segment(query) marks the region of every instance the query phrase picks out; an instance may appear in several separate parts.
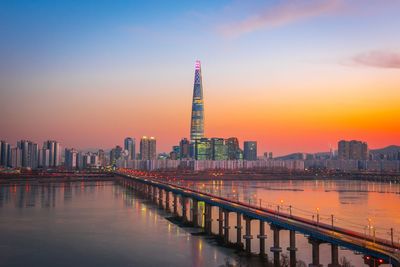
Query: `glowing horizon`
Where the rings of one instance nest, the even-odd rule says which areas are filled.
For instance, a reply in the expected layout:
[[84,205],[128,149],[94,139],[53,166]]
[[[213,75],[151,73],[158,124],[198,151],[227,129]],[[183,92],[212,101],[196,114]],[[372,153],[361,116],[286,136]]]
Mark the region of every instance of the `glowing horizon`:
[[372,1],[313,0],[299,1],[245,2],[228,1],[178,4],[161,2],[157,4],[110,3],[102,2],[95,5],[85,1],[79,3],[42,1],[29,2],[5,1],[0,3],[0,34],[8,41],[0,43],[0,137],[13,145],[20,139],[28,139],[40,144],[45,140],[55,139],[65,147],[85,148],[109,148],[122,144],[125,137],[135,137],[137,141],[144,135],[157,137],[157,152],[169,152],[183,137],[190,138],[190,116],[193,87],[193,62],[197,68],[197,58],[201,59],[202,67],[205,113],[205,137],[238,137],[242,148],[244,140],[257,140],[259,155],[265,151],[280,155],[297,152],[320,152],[335,148],[340,139],[352,139],[366,141],[371,149],[400,144],[400,74],[400,38],[396,33],[400,24],[398,13],[400,5],[392,0],[379,5]]

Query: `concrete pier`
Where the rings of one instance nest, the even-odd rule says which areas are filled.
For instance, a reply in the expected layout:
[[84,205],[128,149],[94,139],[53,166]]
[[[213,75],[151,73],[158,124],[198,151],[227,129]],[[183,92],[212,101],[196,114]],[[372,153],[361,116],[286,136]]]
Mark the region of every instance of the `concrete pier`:
[[166,200],[165,207],[168,213],[169,211],[170,213],[170,192],[168,191],[164,192],[166,193]]
[[272,224],[271,225],[271,229],[273,232],[273,247],[270,248],[270,251],[274,253],[273,259],[274,265],[275,267],[279,267],[280,265],[280,253],[282,252],[282,248],[280,246],[280,238],[279,233],[281,229],[281,228]]
[[236,245],[239,247],[243,247],[242,238],[242,217],[241,213],[237,212],[237,222],[235,228],[236,228],[237,236]]
[[174,216],[178,216],[178,206],[177,195],[173,193],[173,212]]
[[329,266],[327,267],[341,267],[341,264],[340,266],[339,262],[338,245],[334,244],[331,244],[331,263],[327,265]]
[[181,197],[182,203],[182,220],[185,224],[186,223],[188,222],[187,211],[187,198],[183,196]]
[[289,235],[289,247],[286,249],[289,251],[290,261],[290,267],[296,267],[296,250],[297,252],[296,243],[296,238],[295,236],[296,234],[294,230],[290,230]]
[[212,206],[210,204],[206,203],[205,206],[205,230],[206,234],[211,235],[212,233]]
[[319,250],[319,246],[322,242],[319,240],[311,238],[310,237],[308,241],[312,246],[312,263],[308,265],[310,266],[308,267],[322,267],[322,265],[320,263]]
[[229,228],[230,230],[229,222],[229,211],[225,210],[224,213],[224,244],[228,245],[229,243]]
[[218,235],[221,237],[223,237],[223,210],[220,206],[219,209],[219,216],[217,220],[218,222]]
[[260,226],[259,228],[260,232],[258,236],[257,234],[257,238],[259,239],[260,250],[259,254],[261,257],[265,257],[266,256],[265,249],[265,239],[268,237],[265,234],[265,222],[260,220]]
[[245,251],[249,254],[251,254],[251,239],[254,237],[251,234],[251,218],[247,217],[245,217],[245,235],[243,237],[245,240]]
[[161,208],[163,208],[163,190],[161,189],[159,189],[158,193],[159,191],[159,195],[158,200],[159,206]]
[[198,219],[198,201],[194,199],[192,201],[192,219],[193,225],[194,227],[198,227],[199,226]]

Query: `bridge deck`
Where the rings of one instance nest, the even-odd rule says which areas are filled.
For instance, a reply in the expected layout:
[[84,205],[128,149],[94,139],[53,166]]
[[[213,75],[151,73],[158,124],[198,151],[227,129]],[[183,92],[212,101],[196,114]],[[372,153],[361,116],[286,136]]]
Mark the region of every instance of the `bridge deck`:
[[369,237],[353,231],[341,228],[334,227],[324,224],[320,224],[295,216],[290,216],[287,214],[280,214],[273,210],[248,205],[244,203],[197,191],[170,183],[145,177],[136,177],[121,173],[116,173],[119,175],[141,183],[152,185],[174,193],[180,195],[201,201],[222,208],[231,212],[238,212],[250,218],[267,222],[287,230],[293,230],[308,236],[325,242],[334,244],[378,258],[383,259],[394,266],[400,266],[400,249],[399,244],[388,244],[388,241],[376,239],[375,242]]

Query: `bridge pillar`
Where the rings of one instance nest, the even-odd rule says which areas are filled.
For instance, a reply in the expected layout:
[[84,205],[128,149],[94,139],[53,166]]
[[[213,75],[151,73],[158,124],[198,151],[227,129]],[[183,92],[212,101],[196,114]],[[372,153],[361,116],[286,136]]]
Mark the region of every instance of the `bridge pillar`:
[[188,222],[187,213],[187,198],[183,196],[182,197],[182,219],[184,223],[187,223]]
[[193,198],[192,205],[192,220],[194,227],[198,227],[199,226],[198,219],[198,201],[194,199]]
[[230,230],[229,221],[229,211],[225,210],[224,213],[224,244],[227,245],[229,244],[229,228]]
[[159,188],[158,193],[159,191],[159,197],[158,199],[159,203],[159,207],[162,208],[163,208],[163,189]]
[[311,238],[310,237],[308,242],[312,245],[312,263],[308,265],[310,266],[308,267],[322,267],[322,265],[320,263],[319,250],[319,246],[322,242],[319,240]]
[[242,218],[241,213],[237,212],[237,222],[235,227],[237,232],[237,239],[236,244],[238,248],[242,248],[243,246],[241,238],[242,238]]
[[268,237],[265,234],[265,222],[261,220],[260,221],[260,228],[259,226],[260,232],[258,236],[257,234],[257,238],[259,238],[260,250],[260,255],[261,257],[265,257],[266,256],[265,251],[265,239]]
[[282,248],[280,246],[280,239],[279,232],[281,229],[281,228],[275,225],[271,224],[271,229],[273,232],[273,247],[270,248],[270,251],[273,252],[274,256],[274,265],[275,267],[279,267],[280,265],[280,253],[282,252]]
[[172,192],[173,196],[173,212],[174,216],[178,216],[178,203],[177,198],[178,198],[177,194],[173,193]]
[[220,206],[219,209],[219,216],[217,220],[218,222],[218,235],[221,237],[223,237],[223,210]]
[[254,237],[251,234],[251,218],[245,216],[244,218],[245,220],[245,235],[243,237],[245,240],[245,250],[250,256],[251,252],[251,239]]
[[341,267],[341,265],[339,263],[338,246],[337,244],[331,244],[331,263],[327,265],[329,266],[327,267]]
[[145,193],[147,198],[150,199],[151,197],[151,186],[147,184],[146,186],[145,184],[146,188],[146,193]]
[[205,231],[207,235],[211,235],[212,233],[212,206],[210,204],[206,203],[205,204]]
[[152,198],[153,202],[157,203],[157,187],[155,186],[153,186],[153,193]]
[[286,249],[289,251],[290,257],[290,267],[296,267],[296,250],[297,252],[296,243],[296,236],[295,238],[296,233],[294,230],[290,230],[289,235],[289,247]]
[[166,206],[165,204],[167,212],[170,212],[170,192],[168,191],[164,192],[166,193]]

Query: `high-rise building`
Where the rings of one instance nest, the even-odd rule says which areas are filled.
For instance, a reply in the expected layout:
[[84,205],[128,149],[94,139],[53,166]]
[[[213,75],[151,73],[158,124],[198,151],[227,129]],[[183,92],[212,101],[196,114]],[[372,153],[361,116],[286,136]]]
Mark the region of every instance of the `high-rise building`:
[[257,160],[257,142],[255,141],[244,141],[244,150],[243,159],[246,160],[252,161]]
[[57,141],[51,140],[47,140],[49,141],[45,141],[42,148],[49,149],[49,153],[50,167],[55,167],[60,166],[61,158],[61,150],[60,145]]
[[122,147],[121,147],[117,145],[115,148],[111,149],[110,154],[110,164],[115,164],[116,160],[120,159],[122,156]]
[[183,138],[180,142],[180,158],[182,159],[186,159],[190,158],[190,143],[188,139],[187,138]]
[[104,150],[100,149],[97,154],[98,154],[99,162],[100,166],[106,166],[107,164],[106,158]]
[[76,169],[77,167],[77,163],[78,151],[72,148],[73,149],[67,149],[66,147],[65,152],[65,166],[66,168],[71,170],[72,169]]
[[11,165],[11,163],[9,160],[10,156],[11,158],[10,151],[10,144],[4,141],[0,141],[0,166],[7,167]]
[[156,159],[156,139],[153,137],[148,138],[147,136],[143,136],[141,139],[140,144],[140,151],[141,159],[144,160],[152,160]]
[[36,169],[38,166],[38,146],[37,144],[27,140],[22,140],[17,142],[17,146],[21,151],[21,167],[26,168]]
[[38,162],[38,166],[45,169],[49,167],[50,165],[50,150],[46,148],[43,148],[39,150]]
[[338,142],[338,158],[344,160],[366,160],[369,158],[368,151],[368,146],[366,142],[365,142],[354,140],[348,141],[342,140]]
[[11,149],[11,164],[10,164],[12,168],[21,168],[22,166],[22,152],[20,148],[18,147],[16,147]]
[[238,138],[234,137],[233,137],[226,139],[227,152],[227,156],[229,160],[236,160],[241,159],[241,150],[240,150]]
[[124,149],[128,151],[128,159],[131,160],[135,159],[136,155],[135,143],[135,139],[130,137],[126,137],[124,141]]
[[195,141],[194,150],[194,158],[197,160],[211,160],[212,158],[211,144],[211,140],[207,138],[200,138]]
[[204,109],[203,90],[202,83],[201,64],[198,59],[195,64],[195,73],[193,93],[191,123],[190,138],[192,142],[199,139],[204,137]]
[[228,158],[227,153],[227,146],[226,146],[224,138],[212,138],[211,141],[211,149],[212,159],[215,160],[225,160]]

